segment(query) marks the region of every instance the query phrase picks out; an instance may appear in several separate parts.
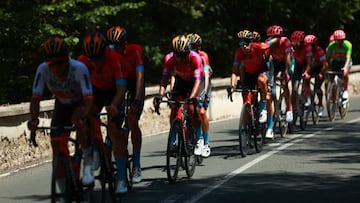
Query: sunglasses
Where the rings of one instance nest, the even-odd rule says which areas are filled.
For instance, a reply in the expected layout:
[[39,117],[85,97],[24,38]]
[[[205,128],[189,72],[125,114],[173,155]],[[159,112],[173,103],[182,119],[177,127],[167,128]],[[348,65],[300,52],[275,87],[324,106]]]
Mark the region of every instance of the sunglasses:
[[109,44],[109,48],[112,49],[120,49],[124,48],[125,44]]
[[47,59],[46,62],[48,66],[62,65],[68,62],[69,59],[67,58],[63,58],[59,59]]
[[250,42],[251,41],[246,40],[242,40],[239,42],[239,46],[244,47],[244,46],[248,46]]
[[175,52],[174,55],[179,58],[181,58],[187,56],[189,52]]

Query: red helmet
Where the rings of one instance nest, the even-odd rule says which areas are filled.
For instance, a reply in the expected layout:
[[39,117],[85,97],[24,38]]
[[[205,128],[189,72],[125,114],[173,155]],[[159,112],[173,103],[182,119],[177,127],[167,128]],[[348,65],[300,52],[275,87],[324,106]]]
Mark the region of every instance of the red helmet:
[[304,39],[304,42],[308,44],[317,44],[317,37],[314,35],[306,35]]
[[334,35],[332,34],[329,38],[329,42],[335,41],[334,40]]
[[266,33],[268,37],[275,36],[282,36],[283,32],[283,28],[281,26],[275,25],[273,25],[269,27],[268,28],[266,32]]
[[294,31],[291,35],[291,41],[294,42],[303,42],[305,37],[305,33],[304,31],[296,30],[298,31]]
[[107,39],[110,44],[114,44],[116,43],[120,44],[124,44],[127,39],[127,32],[125,28],[118,26],[111,26],[107,31]]
[[334,40],[342,40],[346,39],[346,35],[344,31],[342,30],[335,30],[333,34],[334,36]]
[[59,57],[68,56],[68,50],[67,43],[65,42],[63,37],[57,36],[52,36],[46,40],[43,44],[43,48],[46,56],[48,58]]
[[106,39],[104,35],[99,32],[92,32],[85,36],[83,42],[83,49],[84,53],[88,58],[92,59],[96,59],[102,57],[103,54],[105,49],[106,43]]

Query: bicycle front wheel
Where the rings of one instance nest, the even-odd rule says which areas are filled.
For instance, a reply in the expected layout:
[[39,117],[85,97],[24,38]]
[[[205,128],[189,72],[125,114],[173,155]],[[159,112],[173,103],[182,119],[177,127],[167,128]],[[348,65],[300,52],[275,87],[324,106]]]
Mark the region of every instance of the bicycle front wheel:
[[176,136],[178,138],[181,136],[182,136],[179,121],[175,120],[172,125],[169,133],[167,145],[166,160],[166,168],[168,181],[171,183],[175,183],[177,178],[178,173],[181,161],[181,154],[182,142],[178,139],[178,140],[178,141],[174,143],[172,137],[172,136]]
[[197,157],[194,153],[195,145],[196,143],[195,134],[194,130],[190,130],[191,126],[188,126],[188,139],[186,142],[184,136],[183,139],[185,142],[185,145],[187,149],[187,154],[185,157],[185,165],[186,173],[188,178],[192,177],[195,171],[196,166],[197,162]]
[[277,102],[278,102],[278,108],[280,112],[279,113],[279,126],[278,124],[279,128],[281,137],[286,137],[286,136],[288,129],[288,122],[286,120],[286,106],[287,106],[284,95],[285,94],[281,93]]
[[71,183],[70,168],[68,167],[68,163],[64,155],[60,154],[54,156],[53,163],[52,175],[51,184],[51,201],[52,203],[59,202],[71,202],[71,192]]
[[248,155],[250,148],[249,150],[250,139],[249,139],[252,128],[252,127],[249,121],[251,119],[249,119],[251,115],[249,115],[246,104],[245,103],[242,107],[240,116],[239,127],[239,133],[238,131],[239,137],[239,143],[240,153],[242,157],[244,157]]
[[337,94],[332,91],[335,91],[333,87],[334,86],[333,82],[329,82],[327,91],[327,95],[326,102],[327,110],[329,118],[329,119],[332,123],[335,119],[335,115],[337,106],[336,95]]

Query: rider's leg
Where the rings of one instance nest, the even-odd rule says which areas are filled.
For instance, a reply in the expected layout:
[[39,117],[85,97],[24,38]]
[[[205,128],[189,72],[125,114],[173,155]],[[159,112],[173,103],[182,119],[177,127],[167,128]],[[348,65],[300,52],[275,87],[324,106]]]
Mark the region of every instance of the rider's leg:
[[261,73],[258,75],[257,82],[260,89],[260,95],[261,99],[260,104],[260,111],[259,122],[261,123],[265,123],[267,120],[267,114],[266,105],[267,101],[266,98],[268,90],[268,79],[265,73]]

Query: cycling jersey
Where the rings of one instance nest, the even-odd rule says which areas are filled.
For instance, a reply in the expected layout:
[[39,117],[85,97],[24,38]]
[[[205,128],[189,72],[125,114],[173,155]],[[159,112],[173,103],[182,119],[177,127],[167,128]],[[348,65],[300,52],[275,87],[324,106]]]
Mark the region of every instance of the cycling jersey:
[[136,72],[139,72],[144,71],[144,58],[142,48],[140,45],[136,44],[127,44],[125,50],[124,55],[121,55],[125,58],[125,62],[128,68],[127,69],[127,79],[136,79]]
[[49,67],[46,62],[41,63],[38,67],[33,85],[32,92],[32,97],[35,98],[41,99],[46,85],[49,90],[61,103],[66,104],[73,104],[78,103],[84,100],[93,98],[93,92],[88,70],[84,64],[78,61],[73,59],[69,59],[69,69],[65,80],[60,80],[50,71]]
[[311,57],[313,56],[312,52],[312,48],[310,44],[302,44],[298,49],[294,49],[294,55],[295,61],[296,63],[301,65],[305,65],[307,60],[307,57]]
[[113,88],[117,85],[119,86],[126,85],[126,77],[127,79],[126,70],[127,68],[124,62],[124,58],[116,52],[106,47],[104,55],[103,64],[98,68],[94,66],[88,58],[84,55],[79,55],[78,60],[84,63],[88,68],[90,73],[91,81],[92,85],[102,90],[107,90]]
[[323,64],[326,60],[326,55],[322,48],[319,46],[315,46],[313,53],[312,67],[315,68],[313,67],[318,67],[323,65]]
[[270,48],[270,44],[268,42],[264,42],[258,43],[255,42],[251,43],[251,52],[247,53],[246,53],[240,48],[238,48],[235,52],[234,60],[233,65],[239,65],[244,68],[245,73],[255,74],[260,72],[264,70],[265,69],[265,65],[264,56],[265,55],[267,50]]
[[203,67],[203,71],[207,71],[208,70],[210,74],[210,76],[213,72],[213,71],[210,65],[209,60],[207,53],[201,50],[197,50],[199,51],[197,52],[200,56],[202,60]]
[[293,53],[293,50],[291,42],[287,37],[284,36],[280,38],[280,44],[277,46],[273,46],[271,49],[271,54],[276,61],[278,62],[285,63],[287,59],[287,54],[292,53]]
[[331,68],[333,63],[340,64],[344,64],[346,60],[346,56],[351,56],[352,54],[352,43],[347,40],[343,40],[342,46],[340,48],[337,44],[336,41],[330,42],[327,48],[327,57]]
[[187,81],[194,80],[200,80],[203,75],[202,66],[202,60],[200,56],[200,55],[193,51],[189,51],[191,52],[186,56],[185,57],[185,62],[181,63],[177,61],[175,56],[170,57],[164,64],[164,66],[162,74],[163,78],[168,79],[171,72],[174,70],[176,76],[180,77],[182,79]]

